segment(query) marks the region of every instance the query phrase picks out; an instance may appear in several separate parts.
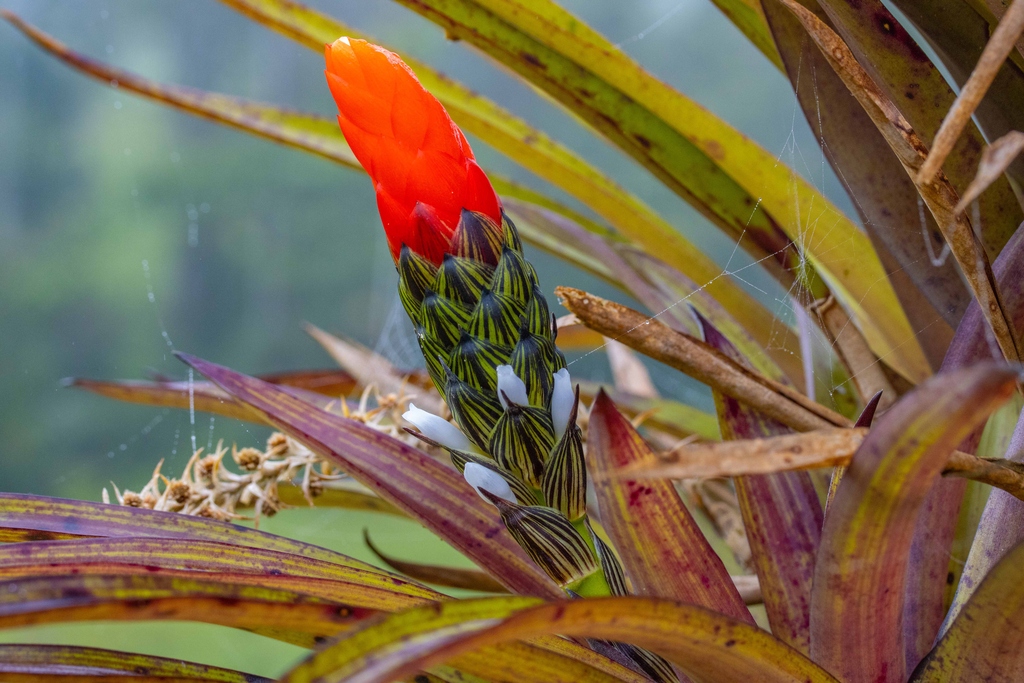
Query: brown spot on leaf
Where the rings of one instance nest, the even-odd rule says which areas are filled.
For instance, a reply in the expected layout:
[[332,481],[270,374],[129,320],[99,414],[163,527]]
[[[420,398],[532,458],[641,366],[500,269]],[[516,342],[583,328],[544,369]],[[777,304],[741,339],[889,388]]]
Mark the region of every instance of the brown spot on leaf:
[[526,51],[520,52],[520,57],[526,62],[537,69],[546,70],[546,65],[535,55]]
[[705,151],[714,161],[722,161],[725,157],[725,150],[721,143],[716,140],[708,140],[705,144]]

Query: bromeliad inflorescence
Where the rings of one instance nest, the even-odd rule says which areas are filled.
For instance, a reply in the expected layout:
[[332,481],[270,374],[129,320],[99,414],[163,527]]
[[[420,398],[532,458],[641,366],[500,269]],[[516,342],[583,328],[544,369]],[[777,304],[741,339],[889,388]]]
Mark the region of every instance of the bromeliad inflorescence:
[[326,49],[327,80],[340,112],[339,123],[352,149],[372,179],[389,246],[398,268],[400,300],[414,324],[431,377],[461,429],[414,406],[404,415],[424,440],[444,448],[480,495],[497,507],[508,529],[528,553],[559,585],[583,594],[608,594],[605,574],[622,575],[613,556],[603,558],[604,572],[586,522],[586,477],[582,440],[575,419],[577,402],[561,352],[555,346],[556,327],[532,266],[525,260],[518,234],[462,133],[438,101],[422,87],[410,69],[395,54],[365,41],[342,38]]
[[[414,326],[430,374],[459,427],[414,406],[404,415],[424,441],[445,449],[470,486],[496,507],[513,538],[547,574],[573,595],[592,596],[627,594],[626,580],[615,552],[597,535],[587,517],[584,445],[576,419],[580,394],[573,390],[565,360],[555,344],[557,329],[533,267],[524,257],[520,238],[460,129],[396,54],[361,40],[342,38],[326,48],[326,77],[340,113],[338,120],[347,141],[374,183],[379,211],[398,272],[400,299]],[[643,671],[659,681],[677,680],[670,666],[659,657],[633,646],[616,645]]]

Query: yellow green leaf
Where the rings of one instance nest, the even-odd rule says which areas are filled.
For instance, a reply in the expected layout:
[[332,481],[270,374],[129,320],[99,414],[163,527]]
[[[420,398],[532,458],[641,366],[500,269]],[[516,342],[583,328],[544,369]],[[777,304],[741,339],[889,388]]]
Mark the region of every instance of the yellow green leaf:
[[1020,579],[1020,568],[1024,562],[1024,544],[1018,544],[995,565],[975,592],[963,607],[949,629],[916,669],[910,679],[912,683],[972,683],[976,681],[1018,681],[1024,666],[1024,584]]
[[[776,254],[794,269],[803,263],[790,247],[794,243],[851,314],[876,353],[913,382],[930,375],[929,367],[868,238],[819,192],[771,154],[696,103],[656,79],[576,17],[546,0],[397,0],[443,27],[450,35],[467,41],[511,68],[563,104],[637,160],[717,224],[741,244],[756,243],[763,254]],[[666,244],[651,244],[635,237],[639,243],[658,254],[665,254]],[[719,292],[714,295],[735,316],[734,307]]]
[[57,542],[9,544],[0,547],[0,579],[22,578],[41,575],[104,574],[186,576],[202,572],[205,577],[230,576],[229,582],[288,590],[369,610],[395,610],[445,598],[442,594],[388,571],[375,568],[350,567],[285,553],[191,539],[145,538],[89,538]]
[[0,584],[0,629],[42,624],[87,621],[132,621],[153,620],[198,621],[248,630],[304,647],[310,648],[330,637],[350,629],[354,618],[359,618],[358,611],[337,603],[321,601],[295,592],[256,586],[234,584],[211,577],[193,578],[146,576],[69,575],[22,578]]
[[215,542],[239,547],[264,549],[322,561],[342,566],[377,571],[373,566],[322,547],[240,526],[201,517],[122,506],[31,495],[1,493],[0,498],[0,533],[8,533],[11,540],[49,540],[81,537],[182,539]]
[[27,683],[31,681],[61,681],[71,669],[79,676],[91,676],[81,681],[105,681],[116,676],[122,680],[129,679],[133,683],[148,683],[196,681],[200,683],[270,683],[270,679],[227,669],[175,659],[86,647],[58,645],[0,644],[0,676],[11,683]]
[[1014,369],[984,362],[959,371],[940,374],[901,399],[877,421],[854,456],[828,509],[813,581],[811,611],[811,657],[843,680],[875,679],[886,682],[905,681],[904,622],[923,618],[914,602],[903,608],[907,581],[926,581],[928,576],[907,576],[907,567],[918,514],[954,448],[1012,394],[1019,376]]
[[[358,680],[362,683],[384,683],[452,659],[462,668],[465,655],[487,645],[551,634],[627,642],[663,655],[694,680],[712,683],[747,680],[768,683],[835,683],[836,679],[796,651],[754,625],[737,621],[694,605],[653,598],[615,597],[542,603],[525,598],[493,598],[444,603],[435,609],[414,609],[388,617],[367,626],[313,655],[281,679],[287,683]],[[544,673],[525,661],[507,681],[547,683],[606,680],[594,677],[572,677],[569,671]]]

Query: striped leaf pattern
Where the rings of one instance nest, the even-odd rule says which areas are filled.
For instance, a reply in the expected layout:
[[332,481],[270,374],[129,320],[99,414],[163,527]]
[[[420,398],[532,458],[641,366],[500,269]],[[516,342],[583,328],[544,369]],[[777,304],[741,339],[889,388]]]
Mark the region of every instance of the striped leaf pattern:
[[461,336],[460,331],[466,329],[473,314],[472,309],[454,300],[443,297],[433,291],[427,290],[427,294],[422,300],[420,310],[420,318],[424,333],[439,342],[443,348],[450,349],[458,342]]
[[502,228],[484,214],[470,211],[463,209],[460,221],[452,240],[452,251],[456,256],[482,263],[496,265],[502,252],[503,244]]
[[[464,210],[439,266],[404,247],[399,256],[400,297],[415,326],[431,378],[445,398],[454,419],[479,453],[447,448],[418,433],[417,437],[446,450],[460,473],[471,461],[496,473],[507,482],[519,506],[503,500],[499,507],[506,525],[523,548],[555,580],[588,595],[606,595],[609,591],[600,566],[609,566],[617,590],[625,590],[625,580],[611,550],[596,537],[592,547],[583,536],[581,521],[585,519],[587,478],[581,434],[576,424],[577,394],[568,428],[556,439],[551,412],[554,374],[565,367],[565,360],[554,344],[555,332],[550,311],[531,264],[525,260],[516,227],[504,214],[500,228],[485,216]],[[509,365],[517,377],[511,379],[515,400],[499,395],[497,369]],[[593,547],[610,558],[598,563]],[[525,398],[517,381],[525,385]]]
[[586,527],[594,544],[599,563],[604,573],[612,595],[617,596],[631,595],[620,560],[613,550],[594,529],[588,517],[586,521]]
[[489,443],[489,451],[499,464],[521,478],[530,486],[539,488],[544,471],[545,462],[554,444],[554,433],[550,413],[542,409],[510,403],[497,423]]
[[475,305],[482,291],[488,288],[495,268],[487,264],[447,254],[441,264],[435,283],[435,289],[441,295],[469,306]]
[[463,330],[449,357],[449,363],[454,373],[476,389],[492,395],[497,389],[497,366],[502,364],[507,355],[506,349],[474,336]]
[[492,429],[503,414],[501,406],[497,399],[476,389],[456,376],[446,364],[444,366],[446,374],[445,397],[454,418],[470,440],[478,447],[486,451]]
[[501,256],[494,273],[492,285],[493,291],[508,297],[525,303],[531,296],[536,283],[523,256],[517,252],[506,247]]
[[514,538],[533,560],[554,580],[564,588],[580,581],[598,570],[593,554],[583,537],[567,519],[554,509],[541,506],[527,506],[515,505],[495,496],[486,494],[498,509],[506,526]]
[[560,511],[572,522],[586,515],[586,500],[587,478],[581,431],[576,425],[579,400],[579,390],[577,386],[567,429],[556,446],[545,466],[542,482],[542,490],[548,505]]
[[469,322],[468,329],[471,335],[499,346],[511,348],[518,338],[520,321],[526,313],[526,307],[520,300],[485,290],[482,294]]

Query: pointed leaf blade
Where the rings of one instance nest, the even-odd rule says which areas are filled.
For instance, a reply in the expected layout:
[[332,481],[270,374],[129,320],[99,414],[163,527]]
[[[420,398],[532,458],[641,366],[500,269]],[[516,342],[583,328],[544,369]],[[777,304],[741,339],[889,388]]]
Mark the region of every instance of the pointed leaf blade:
[[232,582],[294,591],[367,609],[392,611],[444,598],[442,594],[381,569],[349,567],[291,554],[192,539],[90,538],[55,542],[20,543],[0,546],[0,580],[46,575],[97,574],[187,576],[191,573],[201,573],[205,576],[232,575]]
[[72,669],[79,675],[103,676],[120,675],[135,681],[142,679],[182,681],[193,680],[205,683],[271,683],[271,679],[218,667],[162,657],[94,648],[60,645],[0,644],[0,675],[21,675],[36,674],[41,682],[48,676],[57,677]]
[[[329,675],[333,679],[359,680],[365,683],[385,683],[487,645],[552,633],[633,643],[669,658],[684,673],[707,683],[755,679],[767,683],[834,683],[836,679],[791,648],[759,628],[689,604],[651,598],[619,597],[554,602],[545,604],[515,602],[507,597],[446,603],[434,611],[413,610],[390,616],[317,653],[282,679],[288,683],[305,683]],[[524,677],[514,676],[516,681],[575,681],[567,677],[536,678],[530,670]]]
[[638,594],[688,601],[752,623],[752,618],[721,560],[715,553],[686,508],[671,482],[660,480],[612,480],[611,472],[634,463],[655,459],[652,451],[604,393],[599,393],[591,411],[588,441],[588,465],[606,530],[621,558],[626,573]]
[[422,523],[501,581],[513,592],[542,595],[558,595],[555,586],[527,557],[509,536],[494,509],[475,495],[459,474],[423,453],[363,424],[312,408],[273,385],[191,356],[180,354],[181,358],[237,399],[260,413],[271,423],[334,463],[380,496]]
[[[734,481],[754,566],[759,579],[772,632],[784,642],[806,654],[810,648],[810,617],[811,587],[823,520],[823,511],[809,473],[800,471],[738,477]],[[791,429],[730,397],[714,392],[723,440],[755,439],[792,434]],[[708,321],[698,314],[706,343],[740,363],[749,364],[732,344]]]
[[368,564],[333,551],[310,544],[244,527],[200,517],[137,508],[31,495],[0,493],[0,530],[19,533],[17,540],[51,540],[56,535],[60,537],[137,537],[211,541],[242,547],[250,547],[287,553],[349,567],[380,571]]
[[903,596],[907,581],[906,571],[917,515],[954,447],[1013,393],[1018,376],[1014,370],[988,363],[933,378],[895,404],[875,425],[855,455],[837,491],[826,518],[814,577],[811,614],[811,653],[815,660],[846,681],[881,675],[880,681],[905,681],[905,659],[903,629]]
[[1024,584],[1020,580],[1020,568],[1024,558],[1024,544],[1018,544],[995,566],[966,604],[947,632],[920,664],[911,678],[911,682],[962,683],[977,681],[1016,680],[1024,668],[1024,593]]
[[364,616],[359,610],[335,603],[316,600],[298,593],[262,587],[232,584],[207,577],[201,579],[149,576],[70,575],[23,578],[0,583],[0,628],[11,628],[37,624],[103,620],[130,621],[151,620],[198,621],[248,630],[311,649],[316,643],[350,629],[354,620]]

